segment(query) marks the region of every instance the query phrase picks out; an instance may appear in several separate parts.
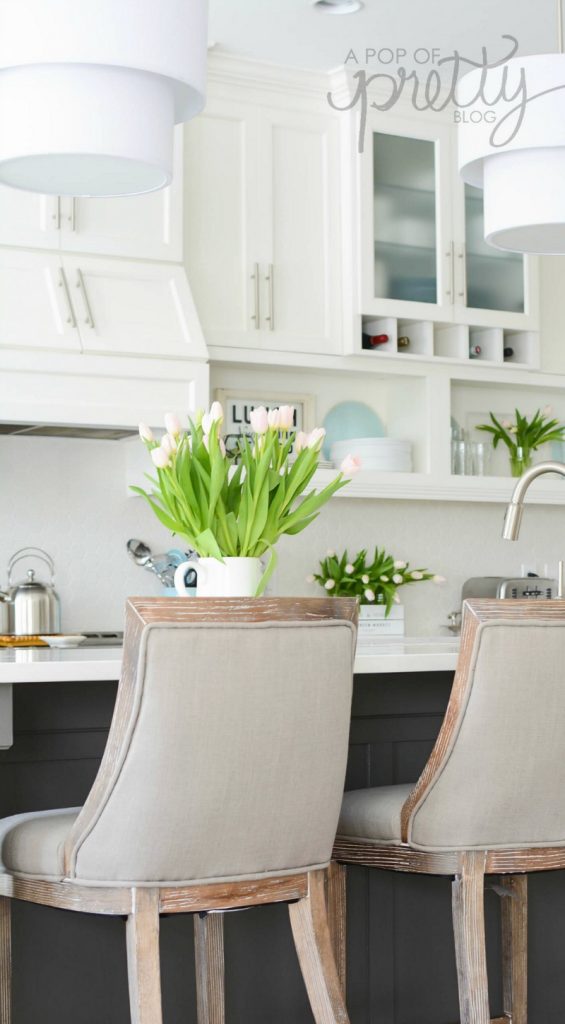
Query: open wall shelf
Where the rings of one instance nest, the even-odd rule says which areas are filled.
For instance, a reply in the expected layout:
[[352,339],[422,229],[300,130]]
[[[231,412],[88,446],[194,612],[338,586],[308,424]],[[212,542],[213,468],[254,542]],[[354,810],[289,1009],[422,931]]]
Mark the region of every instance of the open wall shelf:
[[[434,476],[423,474],[379,474],[361,470],[352,480],[333,497],[340,499],[353,499],[443,501],[507,504],[510,500],[516,481],[512,477]],[[547,476],[534,483],[528,492],[526,504],[565,505],[565,478]],[[314,476],[314,487],[324,487],[335,475],[335,471],[323,469]]]

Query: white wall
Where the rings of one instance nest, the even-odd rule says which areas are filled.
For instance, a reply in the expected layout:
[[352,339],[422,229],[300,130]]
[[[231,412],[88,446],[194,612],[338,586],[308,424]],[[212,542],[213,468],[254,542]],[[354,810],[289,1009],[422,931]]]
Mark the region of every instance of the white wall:
[[411,635],[432,635],[440,632],[448,613],[459,608],[462,583],[469,577],[484,575],[519,576],[522,562],[542,574],[546,561],[555,570],[559,558],[565,556],[563,529],[565,525],[565,508],[533,506],[526,509],[520,539],[516,544],[501,540],[503,509],[502,505],[422,502],[342,500],[334,499],[315,524],[296,538],[283,538],[279,546],[279,566],[278,592],[311,595],[322,591],[305,583],[305,577],[328,548],[356,551],[365,547],[384,546],[396,557],[408,560],[414,568],[424,567],[447,577],[447,584],[418,583],[400,592],[406,609],[406,632]]
[[[123,444],[108,441],[0,437],[0,587],[5,587],[7,580],[6,565],[9,557],[20,547],[32,545],[45,549],[55,560],[56,586],[62,601],[62,625],[65,630],[121,629],[124,601],[128,594],[158,594],[162,587],[148,573],[135,566],[126,554],[125,543],[131,537],[139,537],[161,549],[173,546],[145,503],[126,496],[125,453]],[[26,561],[14,570],[20,580],[34,563]],[[44,579],[47,569],[38,563],[38,578]]]
[[[125,598],[133,594],[160,594],[159,582],[130,562],[124,550],[128,537],[138,536],[158,550],[175,545],[141,499],[126,497],[125,446],[111,442],[1,437],[0,442],[0,584],[6,585],[5,566],[10,555],[22,545],[39,545],[55,558],[64,629],[120,629]],[[279,546],[279,567],[273,588],[276,593],[313,595],[321,591],[304,581],[328,548],[385,546],[395,555],[449,577],[444,587],[421,583],[406,589],[407,632],[423,635],[437,633],[448,612],[458,607],[462,582],[470,575],[519,573],[522,560],[536,565],[541,573],[545,562],[555,563],[565,552],[565,508],[532,506],[526,510],[521,539],[516,545],[501,541],[502,505],[490,505],[333,499],[316,522],[298,537],[283,538]]]

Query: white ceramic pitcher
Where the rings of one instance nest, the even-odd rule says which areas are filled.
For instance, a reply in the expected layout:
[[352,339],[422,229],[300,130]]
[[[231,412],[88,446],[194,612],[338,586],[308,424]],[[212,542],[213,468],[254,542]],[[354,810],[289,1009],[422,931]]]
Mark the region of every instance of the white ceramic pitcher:
[[263,574],[263,568],[259,558],[249,557],[225,557],[222,563],[214,558],[206,558],[182,563],[176,570],[174,580],[177,593],[182,596],[188,596],[189,592],[184,583],[185,572],[189,569],[195,569],[197,577],[196,597],[254,597]]

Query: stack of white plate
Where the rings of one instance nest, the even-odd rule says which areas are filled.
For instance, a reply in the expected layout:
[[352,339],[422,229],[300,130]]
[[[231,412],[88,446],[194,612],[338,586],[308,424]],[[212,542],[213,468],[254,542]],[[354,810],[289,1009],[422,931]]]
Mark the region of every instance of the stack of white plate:
[[361,460],[361,469],[383,472],[412,472],[412,449],[411,442],[392,438],[361,438],[334,442],[331,447],[331,456],[335,466],[339,466],[342,461],[348,454],[357,457]]

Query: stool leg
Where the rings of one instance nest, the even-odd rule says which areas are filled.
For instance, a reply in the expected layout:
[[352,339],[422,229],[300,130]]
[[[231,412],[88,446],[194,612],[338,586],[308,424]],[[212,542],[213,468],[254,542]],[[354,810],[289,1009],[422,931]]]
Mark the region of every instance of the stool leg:
[[162,1024],[162,1010],[160,976],[159,929],[159,889],[145,889],[139,888],[134,890],[134,909],[127,919],[126,927],[128,974],[130,1004],[131,1024]]
[[350,1024],[334,961],[328,924],[324,887],[324,871],[309,872],[309,896],[289,905],[290,920],[296,949],[302,973],[316,1024]]
[[0,897],[0,1024],[11,1024],[12,1017],[11,1012],[11,980],[12,970],[11,947],[11,900],[6,897]]
[[462,855],[460,872],[453,881],[452,898],[453,920],[458,981],[461,1024],[490,1024],[486,956],[484,914],[484,876],[485,854],[480,852],[467,852]]
[[224,916],[221,912],[212,914],[194,915],[194,926],[197,1004],[197,1024],[224,1024],[225,1020]]
[[327,873],[327,890],[328,922],[335,963],[337,969],[341,990],[345,999],[346,991],[346,869],[345,865],[332,861],[329,866]]
[[527,875],[513,875],[501,880],[503,888],[508,891],[508,895],[503,895],[501,905],[503,973],[503,999],[505,1015],[510,1018],[513,1024],[527,1024],[527,914],[528,910],[527,893]]

